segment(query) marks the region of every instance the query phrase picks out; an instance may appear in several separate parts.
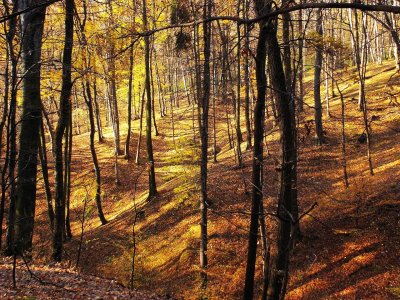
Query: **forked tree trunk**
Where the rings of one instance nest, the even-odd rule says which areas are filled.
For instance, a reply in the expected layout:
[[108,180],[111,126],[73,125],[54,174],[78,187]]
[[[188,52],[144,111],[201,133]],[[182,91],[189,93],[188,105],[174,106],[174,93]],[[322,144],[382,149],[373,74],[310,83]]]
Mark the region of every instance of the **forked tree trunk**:
[[[267,36],[267,30],[265,22],[260,22],[256,58],[257,97],[254,110],[254,135],[253,158],[252,173],[251,214],[248,247],[244,294],[243,300],[252,300],[254,292],[254,282],[257,247],[257,236],[259,225],[259,213],[263,196],[262,189],[263,181],[262,177],[263,171],[263,147],[264,125],[265,98],[266,92],[266,58],[267,50],[266,46]],[[257,4],[264,1],[255,1],[258,15],[263,15],[263,6],[259,7],[264,3]],[[271,5],[269,4],[265,9],[269,10]]]
[[65,17],[65,35],[63,56],[62,87],[60,98],[60,115],[56,129],[55,142],[55,198],[55,218],[53,236],[53,259],[56,261],[61,261],[63,249],[63,241],[65,230],[65,207],[66,194],[63,175],[65,162],[63,155],[63,140],[70,116],[71,104],[70,102],[72,86],[71,74],[72,62],[73,37],[74,0],[66,0]]

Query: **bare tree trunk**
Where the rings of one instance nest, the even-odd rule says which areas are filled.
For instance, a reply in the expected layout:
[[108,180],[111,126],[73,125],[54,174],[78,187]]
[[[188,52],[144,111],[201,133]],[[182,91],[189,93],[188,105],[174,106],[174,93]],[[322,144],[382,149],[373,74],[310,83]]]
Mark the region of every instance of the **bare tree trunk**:
[[72,150],[73,146],[72,123],[72,111],[71,109],[68,120],[67,133],[65,140],[65,164],[64,183],[64,187],[66,202],[66,220],[65,222],[66,226],[65,230],[65,234],[68,239],[72,239],[72,233],[70,221],[70,206],[71,184],[71,170]]
[[72,65],[72,61],[74,14],[74,0],[66,0],[65,17],[65,34],[63,58],[63,67],[62,88],[60,98],[60,116],[57,125],[55,139],[55,181],[56,185],[55,190],[55,218],[53,236],[53,259],[60,262],[62,258],[63,242],[65,226],[65,194],[63,172],[65,161],[63,155],[62,143],[65,131],[67,127],[70,116],[71,104],[70,102],[72,86],[71,73]]
[[43,176],[45,193],[47,202],[48,213],[50,224],[50,229],[53,230],[54,226],[54,215],[51,189],[49,179],[47,157],[47,153],[45,135],[44,126],[42,120],[41,129],[41,141],[39,149],[39,154]]
[[[320,90],[321,80],[321,74],[323,54],[323,46],[321,41],[317,41],[314,71],[314,103],[315,109],[314,113],[315,115],[316,137],[316,142],[319,146],[324,143],[324,139],[322,117],[322,113],[321,94]],[[318,8],[317,13],[316,31],[318,34],[320,39],[322,40],[323,31],[322,24],[322,10]]]
[[[241,124],[240,120],[241,112],[241,58],[240,60],[241,52],[241,36],[240,23],[237,23],[237,55],[236,53],[237,59],[237,81],[236,86],[237,90],[236,94],[237,94],[236,98],[235,107],[235,118],[236,140],[236,148],[238,168],[243,166],[242,162],[241,143],[243,139],[241,131]],[[241,4],[242,0],[238,0],[237,13],[238,17],[240,17]]]
[[[153,154],[152,135],[152,104],[151,85],[150,78],[151,74],[150,65],[150,41],[149,36],[144,36],[145,48],[145,88],[147,97],[146,108],[146,134],[147,154],[149,178],[149,191],[148,200],[150,201],[157,193],[156,181],[155,176],[155,170]],[[142,0],[143,8],[143,25],[146,31],[148,26],[147,19],[147,15],[146,8],[147,10],[146,0]]]
[[97,89],[96,76],[94,76],[94,81],[93,85],[94,91],[94,95],[93,99],[95,107],[96,122],[97,126],[98,138],[99,142],[102,143],[104,138],[103,137],[102,131],[102,127],[100,111],[98,101],[97,93]]
[[[18,63],[18,57],[13,44],[15,36],[17,23],[16,19],[12,19],[8,21],[8,32],[6,32],[7,50],[5,88],[3,117],[1,122],[0,141],[0,155],[2,150],[3,134],[3,130],[7,121],[7,127],[6,160],[3,166],[1,175],[2,183],[2,190],[0,210],[0,225],[2,228],[5,208],[5,199],[7,187],[7,183],[9,186],[9,207],[8,226],[6,240],[6,254],[13,254],[13,249],[15,218],[16,193],[15,172],[17,161],[17,148],[16,144],[17,132],[16,116],[17,102],[17,85],[18,75],[17,71]],[[11,62],[11,86],[9,86],[9,59]],[[18,10],[18,2],[14,1],[13,13]],[[0,232],[0,239],[2,239],[3,232],[1,227]],[[5,0],[4,2],[4,6],[9,14]],[[8,167],[8,184],[6,177]],[[9,95],[9,90],[11,87],[11,95]],[[0,242],[0,250],[1,248],[1,240]],[[9,101],[8,96],[11,96]],[[8,102],[10,107],[8,108]]]
[[[298,60],[299,58],[298,65],[298,88],[299,86],[298,95],[298,99],[297,108],[300,113],[304,110],[304,66],[303,53],[304,43],[303,22],[303,10],[299,10],[298,14],[299,18],[298,26],[299,28],[299,35],[298,56]],[[300,0],[300,4],[303,3],[303,0]]]
[[[204,289],[207,285],[207,278],[208,258],[207,254],[208,244],[208,197],[207,193],[208,161],[208,123],[209,111],[210,89],[210,68],[211,42],[211,27],[210,23],[203,23],[203,53],[204,57],[203,74],[203,82],[201,95],[201,99],[199,102],[199,124],[201,144],[200,181],[201,179],[200,211],[201,220],[200,223],[200,262],[202,285]],[[213,5],[213,0],[204,0],[203,5],[203,19],[210,18]]]
[[[245,80],[245,119],[246,123],[247,141],[246,149],[248,150],[252,148],[252,134],[250,114],[250,77],[249,67],[250,67],[249,61],[250,49],[249,50],[250,45],[250,41],[249,37],[250,33],[249,25],[245,25],[245,40],[246,54],[244,58]],[[245,0],[245,18],[248,18],[249,12],[249,0]]]
[[[254,292],[254,280],[258,238],[257,236],[259,225],[259,216],[263,192],[263,147],[264,125],[265,100],[266,92],[266,62],[267,48],[266,46],[268,30],[264,21],[259,22],[260,27],[259,31],[256,58],[257,99],[254,110],[254,137],[252,175],[252,189],[251,198],[252,202],[251,209],[250,230],[248,244],[247,262],[246,271],[244,293],[243,300],[252,300]],[[264,3],[255,2],[258,16],[264,14]],[[267,12],[272,8],[270,3],[265,8]]]
[[367,101],[365,93],[365,84],[367,68],[368,57],[368,53],[367,28],[367,23],[366,17],[364,13],[362,13],[362,34],[363,32],[362,45],[361,62],[359,71],[360,95],[362,112],[363,116],[364,126],[367,144],[367,157],[369,166],[370,174],[374,175],[371,153],[371,129],[368,118],[368,112]]
[[344,96],[337,83],[336,84],[336,85],[338,92],[340,96],[341,104],[341,142],[342,160],[343,176],[344,180],[344,184],[346,188],[349,187],[348,175],[347,170],[346,147],[345,123],[345,109]]
[[295,117],[290,94],[286,92],[285,76],[275,29],[273,23],[269,23],[267,27],[267,39],[268,59],[271,77],[271,85],[275,92],[280,119],[280,126],[282,142],[282,164],[280,172],[281,179],[278,206],[279,229],[278,233],[277,252],[275,260],[275,270],[272,274],[270,288],[267,299],[283,299],[286,289],[289,261],[289,252],[296,240],[300,235],[300,230],[298,222],[297,187],[297,163],[296,130]]
[[[138,164],[139,164],[140,153],[141,143],[143,128],[143,124],[144,106],[144,100],[145,90],[144,88],[141,97],[141,105],[139,121],[139,134],[137,147],[136,152],[136,156],[135,163]],[[139,95],[140,93],[140,86],[139,88]]]
[[[42,7],[34,10],[30,10],[22,15],[21,22],[22,32],[24,32],[24,38],[22,42],[22,56],[24,64],[25,75],[23,79],[23,108],[21,126],[18,168],[18,182],[16,190],[16,209],[15,232],[15,250],[19,253],[32,250],[32,243],[36,198],[37,159],[38,149],[40,138],[41,108],[40,89],[41,49],[46,7]],[[32,6],[35,2],[31,0],[20,0],[19,5],[20,10],[26,9]]]
[[132,102],[133,82],[133,44],[130,48],[129,57],[129,71],[128,92],[128,118],[127,123],[128,121],[128,127],[126,140],[125,145],[125,158],[128,159],[130,158],[130,154],[129,150],[130,144],[131,131],[132,111]]
[[95,131],[94,118],[91,93],[89,81],[86,81],[86,94],[85,91],[85,87],[82,82],[82,88],[84,96],[85,101],[87,105],[89,114],[90,130],[90,148],[94,167],[96,179],[96,191],[95,200],[97,208],[99,218],[103,226],[108,223],[105,217],[102,209],[101,198],[101,179],[100,168],[98,162],[94,141]]

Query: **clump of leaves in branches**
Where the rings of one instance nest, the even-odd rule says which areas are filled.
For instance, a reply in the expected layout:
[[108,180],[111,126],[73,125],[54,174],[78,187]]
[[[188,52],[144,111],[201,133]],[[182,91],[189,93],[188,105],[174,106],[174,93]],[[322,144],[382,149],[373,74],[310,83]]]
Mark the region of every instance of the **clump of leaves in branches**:
[[[190,12],[186,4],[181,0],[175,0],[172,4],[171,10],[170,21],[171,25],[175,25],[188,22],[190,21]],[[175,47],[177,52],[188,49],[191,41],[191,36],[187,31],[186,33],[182,27],[178,32],[175,33]]]

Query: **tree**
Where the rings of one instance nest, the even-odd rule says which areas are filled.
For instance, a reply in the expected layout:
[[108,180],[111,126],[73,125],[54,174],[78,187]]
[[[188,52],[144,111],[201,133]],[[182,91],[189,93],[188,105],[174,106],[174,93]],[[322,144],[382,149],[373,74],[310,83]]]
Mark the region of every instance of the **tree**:
[[[208,172],[207,168],[208,160],[208,127],[211,80],[210,69],[211,43],[211,27],[210,23],[203,23],[203,52],[204,58],[202,87],[201,98],[198,104],[199,106],[199,124],[201,147],[200,170],[201,191],[200,194],[200,213],[201,217],[200,224],[200,262],[202,283],[205,287],[207,283],[207,275],[208,259],[207,255],[208,243],[208,217],[207,212],[208,208],[207,187],[207,182]],[[204,0],[203,5],[203,19],[210,18],[213,4],[213,0]]]
[[[41,7],[28,11],[22,14],[21,23],[22,32],[24,33],[22,40],[22,55],[24,72],[23,85],[23,108],[21,124],[21,131],[19,141],[18,180],[16,194],[15,245],[15,250],[19,253],[31,250],[33,233],[36,195],[37,157],[40,138],[39,134],[42,115],[40,89],[40,81],[42,37],[45,17],[46,7]],[[32,0],[20,0],[19,5],[21,10],[27,9],[36,3]]]
[[320,88],[321,84],[321,75],[323,55],[323,41],[322,37],[323,33],[322,14],[322,9],[317,9],[316,31],[318,35],[316,42],[316,51],[314,67],[314,103],[315,109],[314,113],[315,117],[316,139],[317,144],[320,145],[324,143],[324,136],[322,118],[322,109]]
[[[155,170],[153,153],[152,136],[152,98],[150,76],[150,40],[149,36],[144,36],[145,48],[145,87],[147,99],[146,106],[146,137],[148,166],[149,182],[149,190],[148,201],[152,200],[157,193],[156,181],[155,176]],[[146,0],[142,0],[142,6],[143,25],[146,31],[148,27],[147,16],[147,11]]]
[[72,86],[71,74],[72,60],[74,19],[74,0],[66,0],[65,15],[65,32],[63,60],[62,88],[60,98],[60,115],[56,130],[55,153],[56,166],[55,167],[56,186],[55,197],[55,217],[53,243],[53,259],[60,262],[62,257],[63,242],[65,226],[66,193],[63,174],[65,161],[63,155],[63,140],[66,128],[69,122],[71,106],[70,102]]

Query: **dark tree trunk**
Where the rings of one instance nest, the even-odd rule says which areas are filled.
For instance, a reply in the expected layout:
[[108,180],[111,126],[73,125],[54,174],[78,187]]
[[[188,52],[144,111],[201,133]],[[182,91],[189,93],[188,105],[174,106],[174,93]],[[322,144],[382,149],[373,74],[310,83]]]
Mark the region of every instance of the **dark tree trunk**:
[[275,270],[272,275],[270,289],[267,299],[283,299],[285,293],[288,273],[289,257],[289,252],[300,233],[298,223],[297,188],[296,184],[297,180],[296,168],[297,162],[296,135],[296,127],[293,103],[290,96],[286,91],[285,76],[275,29],[273,23],[269,23],[267,30],[267,37],[268,59],[271,77],[271,84],[275,92],[277,102],[282,142],[282,158],[280,190],[278,202],[278,209],[279,227],[277,247],[278,246],[275,262]]
[[42,172],[43,176],[44,186],[46,197],[47,203],[48,213],[50,224],[50,229],[53,230],[54,226],[54,213],[52,200],[52,196],[49,178],[48,169],[47,150],[45,137],[45,133],[43,121],[42,120],[41,127],[41,141],[39,149],[39,155],[41,163]]
[[[304,109],[304,66],[303,53],[304,41],[303,26],[303,11],[299,9],[299,20],[298,24],[299,30],[299,34],[298,55],[298,86],[299,88],[298,93],[298,97],[297,110],[301,113]],[[300,0],[300,4],[304,1]]]
[[66,0],[65,25],[65,34],[63,58],[63,65],[62,88],[60,99],[60,115],[56,129],[55,144],[55,181],[56,185],[55,190],[55,219],[53,237],[53,259],[60,262],[62,258],[63,242],[65,226],[65,195],[63,171],[64,171],[63,142],[64,134],[66,130],[70,116],[71,104],[70,100],[71,96],[72,86],[71,74],[73,41],[74,9],[74,0]]
[[65,227],[66,233],[66,237],[71,240],[72,236],[72,233],[70,221],[70,207],[71,185],[71,170],[72,150],[73,146],[72,121],[72,109],[70,112],[68,120],[67,133],[65,141],[65,166],[64,183],[64,187],[66,202],[66,229]]
[[[142,136],[143,128],[143,123],[144,105],[144,101],[145,89],[144,89],[140,98],[141,104],[139,120],[139,129],[138,142],[136,152],[136,156],[135,163],[138,164],[139,164],[140,153]],[[139,87],[139,97],[140,95],[140,85]]]
[[[99,218],[103,226],[108,223],[105,217],[102,209],[101,198],[101,176],[100,169],[95,148],[94,138],[95,136],[95,128],[92,99],[89,81],[86,81],[86,94],[84,91],[84,96],[88,109],[89,114],[90,130],[90,148],[94,167],[96,179],[96,191],[95,200],[97,208]],[[82,83],[83,92],[85,89],[84,83]]]
[[[208,172],[207,168],[208,160],[208,127],[209,107],[211,78],[210,73],[211,40],[211,27],[210,23],[203,23],[203,53],[204,57],[203,74],[203,82],[201,96],[199,103],[199,126],[201,143],[200,174],[201,185],[200,206],[200,213],[201,217],[200,226],[200,262],[202,285],[203,289],[207,284],[207,276],[208,258],[207,254],[208,244],[208,217],[207,213],[208,208],[207,183]],[[205,19],[211,16],[212,6],[212,0],[204,0],[203,7],[203,18]]]
[[[264,125],[265,98],[266,94],[266,58],[267,50],[266,46],[267,36],[267,28],[265,22],[260,22],[260,26],[258,38],[256,62],[257,97],[254,110],[254,138],[253,155],[252,178],[252,192],[251,196],[252,202],[249,239],[244,294],[243,300],[252,300],[254,292],[254,283],[255,267],[257,251],[257,236],[259,224],[259,216],[262,198],[263,198],[262,188],[263,182],[263,147]],[[257,14],[261,16],[264,12],[261,6],[263,1],[255,1],[257,8]],[[265,9],[270,10],[270,4]]]
[[[144,36],[145,48],[145,88],[147,97],[146,108],[146,137],[147,151],[149,180],[149,191],[148,200],[151,200],[157,193],[155,174],[155,170],[153,154],[152,135],[152,97],[151,93],[150,70],[150,41],[149,36]],[[148,26],[147,19],[147,14],[146,10],[147,8],[146,4],[146,0],[142,0],[143,8],[143,25],[146,30]]]
[[133,44],[130,48],[129,57],[129,72],[128,93],[128,118],[127,123],[128,121],[128,127],[126,140],[125,145],[125,158],[128,159],[130,158],[130,153],[129,149],[130,145],[131,130],[132,110],[132,104],[133,84],[133,63],[134,59],[133,54]]
[[[250,114],[250,80],[251,80],[250,76],[250,72],[249,68],[250,68],[249,62],[250,48],[249,50],[250,45],[250,41],[249,37],[250,33],[249,25],[246,25],[245,30],[245,40],[246,54],[244,58],[245,62],[244,64],[245,72],[245,116],[247,136],[247,142],[246,149],[248,150],[252,148],[252,134]],[[249,8],[249,0],[245,0],[245,17],[248,18]]]
[[[22,54],[25,73],[23,80],[23,108],[21,126],[18,168],[18,181],[16,195],[15,248],[18,253],[31,250],[33,233],[36,197],[37,158],[38,148],[40,140],[41,107],[40,90],[41,49],[46,7],[42,7],[27,12],[22,15],[21,22],[22,32],[24,32],[24,38],[22,41]],[[20,9],[25,10],[37,2],[30,0],[21,0],[19,4]]]
[[322,10],[318,8],[317,13],[316,31],[318,34],[320,39],[317,41],[314,71],[314,93],[315,119],[316,137],[316,141],[318,145],[324,144],[324,139],[322,117],[322,113],[321,94],[320,90],[321,80],[321,74],[323,54],[322,35],[323,35],[322,18]]
[[102,126],[101,119],[100,111],[98,102],[97,91],[97,87],[96,78],[94,75],[94,84],[93,82],[94,88],[94,95],[93,99],[95,108],[96,120],[97,125],[98,139],[100,143],[103,142]]
[[[236,52],[237,60],[237,79],[236,86],[237,92],[236,90],[237,97],[236,95],[235,110],[235,118],[236,140],[236,148],[238,167],[242,167],[242,162],[241,143],[243,139],[241,131],[241,124],[240,120],[241,114],[241,59],[241,34],[240,25],[238,22],[237,27],[237,54]],[[240,16],[241,4],[242,0],[239,0],[237,4],[237,14],[239,18]]]
[[[16,191],[15,174],[17,155],[16,139],[17,137],[16,111],[17,107],[17,85],[18,75],[17,71],[18,63],[18,59],[13,44],[16,31],[17,22],[16,19],[11,19],[8,23],[8,31],[6,35],[7,43],[7,55],[9,56],[11,63],[11,96],[10,101],[8,101],[9,94],[8,77],[8,60],[6,60],[7,65],[6,70],[6,78],[5,82],[6,86],[3,118],[1,122],[0,143],[0,153],[1,153],[3,134],[3,129],[6,121],[8,111],[7,131],[6,159],[2,171],[2,192],[0,210],[0,226],[2,227],[5,208],[5,195],[7,187],[6,173],[8,168],[9,199],[10,199],[9,206],[8,227],[6,241],[6,254],[11,254],[13,246],[13,237],[15,221],[15,211]],[[18,1],[14,1],[13,13],[18,10]],[[2,228],[0,230],[0,239],[2,239]],[[10,102],[9,113],[8,110],[8,102]],[[1,240],[0,242],[0,249],[1,247]]]

